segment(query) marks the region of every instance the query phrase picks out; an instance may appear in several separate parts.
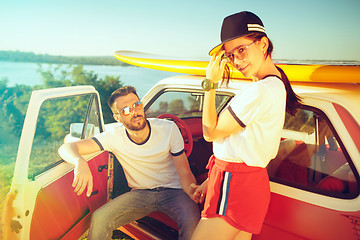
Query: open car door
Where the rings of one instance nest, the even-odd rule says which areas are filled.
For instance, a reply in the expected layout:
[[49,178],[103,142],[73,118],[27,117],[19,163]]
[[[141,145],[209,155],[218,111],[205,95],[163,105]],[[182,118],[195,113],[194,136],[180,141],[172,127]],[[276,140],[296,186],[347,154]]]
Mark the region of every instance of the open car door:
[[104,126],[99,96],[94,87],[90,86],[77,86],[34,91],[29,102],[19,146],[11,189],[5,201],[4,210],[4,223],[3,234],[5,240],[26,239],[34,240],[49,239],[78,239],[89,227],[91,214],[99,207],[107,202],[107,185],[108,173],[107,169],[109,157],[109,152],[102,152],[92,156],[86,156],[93,175],[94,185],[92,195],[88,198],[84,193],[78,197],[74,192],[72,187],[73,177],[73,165],[65,162],[59,157],[57,150],[65,141],[72,141],[84,138],[91,138],[95,133],[103,131]]

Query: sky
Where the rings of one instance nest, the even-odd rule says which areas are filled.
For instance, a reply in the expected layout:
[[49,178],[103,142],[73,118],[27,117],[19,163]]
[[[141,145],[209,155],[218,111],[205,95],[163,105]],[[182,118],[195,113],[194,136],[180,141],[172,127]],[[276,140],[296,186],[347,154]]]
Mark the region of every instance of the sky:
[[114,52],[118,50],[138,51],[154,54],[192,59],[207,58],[209,50],[220,42],[220,30],[224,17],[245,10],[254,12],[261,18],[265,26],[267,34],[274,44],[273,59],[307,60],[360,60],[360,0],[245,0],[136,0],[0,0],[0,51],[23,51],[44,54],[70,56],[113,56]]

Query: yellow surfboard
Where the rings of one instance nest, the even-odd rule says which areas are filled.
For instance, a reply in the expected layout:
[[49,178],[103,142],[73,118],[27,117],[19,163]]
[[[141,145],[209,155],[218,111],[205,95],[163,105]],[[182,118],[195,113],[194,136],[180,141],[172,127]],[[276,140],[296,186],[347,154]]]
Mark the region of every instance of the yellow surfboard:
[[[358,65],[353,66],[339,65],[312,65],[280,64],[276,65],[284,70],[291,82],[306,82],[329,83],[360,83],[360,66]],[[163,57],[144,53],[129,51],[115,51],[115,57],[119,60],[132,65],[158,70],[205,76],[206,74],[206,68],[208,64],[208,61],[196,61],[177,59],[172,59],[168,57]],[[231,77],[241,79],[250,79],[244,77],[239,71],[234,68],[231,68]]]

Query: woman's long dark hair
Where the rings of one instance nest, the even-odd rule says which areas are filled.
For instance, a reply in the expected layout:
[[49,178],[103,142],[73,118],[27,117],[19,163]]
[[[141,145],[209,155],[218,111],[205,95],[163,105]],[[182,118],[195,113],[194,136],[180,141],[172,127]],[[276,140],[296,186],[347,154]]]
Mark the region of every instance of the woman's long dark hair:
[[[280,68],[281,67],[276,66],[281,75],[281,79],[284,83],[287,94],[286,106],[286,110],[289,114],[294,115],[295,115],[297,110],[301,105],[301,99],[293,90],[291,86],[288,78],[284,71]],[[273,45],[271,41],[265,34],[261,33],[254,33],[247,36],[249,38],[260,41],[264,36],[268,39],[269,45],[265,57],[271,57],[273,50]],[[227,63],[226,65],[222,83],[228,85],[231,75],[230,68]]]

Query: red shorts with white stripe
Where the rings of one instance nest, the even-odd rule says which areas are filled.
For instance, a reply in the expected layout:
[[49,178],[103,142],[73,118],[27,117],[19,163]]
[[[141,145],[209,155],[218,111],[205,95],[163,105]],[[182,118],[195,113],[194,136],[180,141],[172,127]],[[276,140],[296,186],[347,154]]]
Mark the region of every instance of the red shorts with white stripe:
[[244,163],[234,163],[221,160],[211,156],[207,167],[209,170],[209,176],[207,193],[204,206],[202,213],[202,217],[206,218],[221,217],[228,223],[239,230],[255,234],[259,234],[261,230],[270,200],[270,192],[269,179],[266,168],[248,166]]

